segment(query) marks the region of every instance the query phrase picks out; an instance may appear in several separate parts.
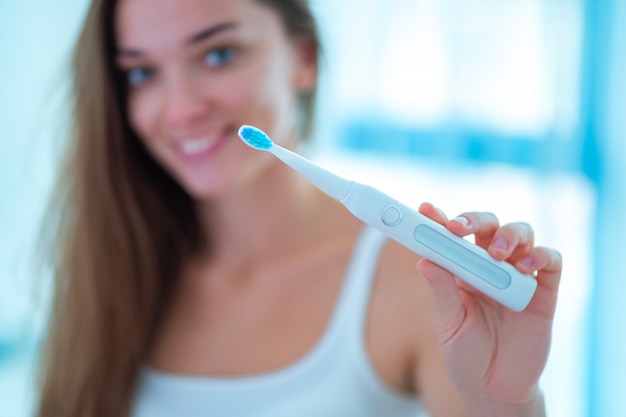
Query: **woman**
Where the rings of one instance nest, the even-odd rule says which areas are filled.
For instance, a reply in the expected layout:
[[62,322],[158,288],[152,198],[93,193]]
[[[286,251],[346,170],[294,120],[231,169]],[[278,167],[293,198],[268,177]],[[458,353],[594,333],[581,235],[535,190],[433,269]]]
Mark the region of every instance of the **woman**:
[[55,260],[57,281],[49,339],[45,347],[40,416],[279,415],[417,415],[425,409],[433,416],[540,416],[544,411],[538,380],[547,358],[561,264],[558,252],[534,246],[532,229],[524,224],[501,225],[489,213],[467,213],[451,221],[429,203],[419,210],[459,235],[475,234],[477,243],[525,273],[537,273],[538,291],[526,311],[512,313],[456,280],[452,275],[359,223],[339,204],[267,154],[251,150],[236,137],[241,124],[257,125],[283,146],[294,148],[308,133],[316,83],[319,45],[315,26],[306,1],[232,0],[93,0],[75,54],[75,139],[59,192],[60,242]]

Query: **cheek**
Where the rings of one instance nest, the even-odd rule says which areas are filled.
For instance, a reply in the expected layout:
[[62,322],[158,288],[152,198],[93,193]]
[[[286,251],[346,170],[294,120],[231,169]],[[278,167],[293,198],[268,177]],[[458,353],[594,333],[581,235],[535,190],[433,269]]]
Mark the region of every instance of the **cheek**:
[[159,118],[157,105],[158,101],[154,94],[150,94],[147,92],[134,92],[129,96],[128,103],[128,119],[131,127],[152,157],[163,162],[162,154],[159,150],[159,136],[158,132],[159,126],[158,122]]
[[238,113],[247,119],[245,123],[255,124],[270,133],[282,130],[279,126],[289,122],[292,115],[290,110],[294,103],[295,94],[288,78],[275,76],[271,68],[260,68],[256,71],[245,73],[238,77],[233,77],[232,82],[228,82],[229,88],[221,95],[232,109],[237,109]]
[[167,164],[167,151],[164,146],[165,142],[159,140],[160,136],[159,131],[159,119],[158,98],[155,94],[147,94],[150,92],[133,92],[128,99],[128,119],[131,127],[147,151],[153,158],[161,163]]
[[251,104],[257,104],[261,98],[261,87],[263,83],[262,79],[257,72],[247,69],[245,71],[232,73],[221,77],[218,81],[213,83],[208,87],[221,106],[235,108],[252,108]]
[[128,118],[131,126],[142,140],[147,137],[149,137],[150,126],[150,122],[153,117],[151,115],[152,111],[150,108],[150,104],[149,100],[146,100],[143,94],[135,92],[130,93],[128,100]]

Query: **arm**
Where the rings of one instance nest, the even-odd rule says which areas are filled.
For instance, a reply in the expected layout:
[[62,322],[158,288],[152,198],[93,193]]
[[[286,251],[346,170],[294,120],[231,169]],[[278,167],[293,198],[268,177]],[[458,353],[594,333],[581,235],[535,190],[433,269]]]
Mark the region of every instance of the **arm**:
[[561,272],[561,256],[552,249],[535,247],[532,228],[522,223],[501,226],[493,215],[485,213],[468,213],[450,221],[429,203],[420,207],[420,212],[448,227],[451,231],[459,235],[475,234],[477,244],[487,249],[495,258],[508,261],[525,273],[536,274],[538,285],[536,293],[528,307],[523,312],[515,313],[479,293],[438,266],[426,260],[419,260],[418,270],[430,284],[433,309],[433,324],[441,354],[449,375],[459,395],[467,416],[530,417],[545,417],[543,398],[538,387],[538,380],[545,366],[549,351],[553,318]]

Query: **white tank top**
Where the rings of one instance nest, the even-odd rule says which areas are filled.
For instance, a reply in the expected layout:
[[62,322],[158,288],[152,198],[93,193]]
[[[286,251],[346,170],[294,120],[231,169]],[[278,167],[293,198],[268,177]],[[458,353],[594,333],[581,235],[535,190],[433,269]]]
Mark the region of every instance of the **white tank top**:
[[374,229],[366,227],[359,236],[334,312],[321,338],[311,350],[295,362],[273,372],[241,377],[200,377],[164,373],[147,367],[142,370],[132,416],[137,417],[207,417],[212,416],[253,417],[397,417],[426,415],[419,401],[392,388],[376,372],[369,358],[365,341],[365,327],[370,296],[378,259],[386,237]]

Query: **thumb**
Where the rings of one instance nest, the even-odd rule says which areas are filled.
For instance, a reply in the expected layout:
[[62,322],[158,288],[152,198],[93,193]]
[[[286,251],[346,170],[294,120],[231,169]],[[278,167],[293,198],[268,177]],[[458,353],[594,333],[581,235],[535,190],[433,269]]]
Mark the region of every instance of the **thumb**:
[[[438,329],[444,333],[449,332],[454,333],[461,324],[464,316],[463,311],[463,305],[460,291],[456,284],[455,277],[448,271],[430,261],[422,258],[417,264],[417,269],[419,273],[425,277],[431,288],[431,296],[434,307],[435,323]],[[443,335],[445,340],[448,338]]]

